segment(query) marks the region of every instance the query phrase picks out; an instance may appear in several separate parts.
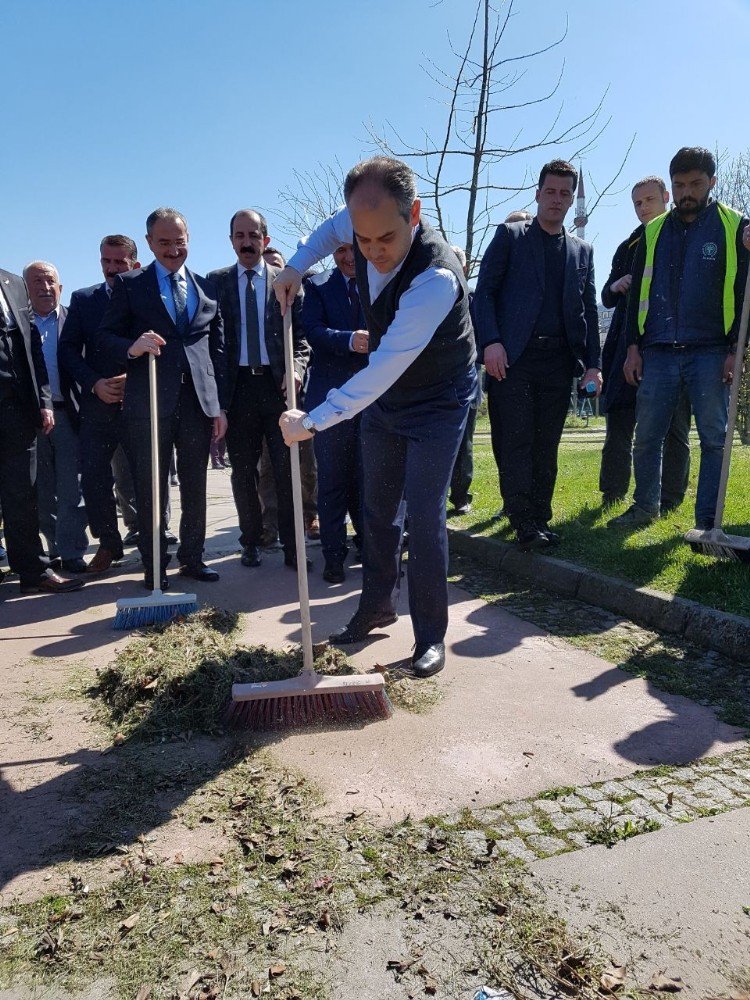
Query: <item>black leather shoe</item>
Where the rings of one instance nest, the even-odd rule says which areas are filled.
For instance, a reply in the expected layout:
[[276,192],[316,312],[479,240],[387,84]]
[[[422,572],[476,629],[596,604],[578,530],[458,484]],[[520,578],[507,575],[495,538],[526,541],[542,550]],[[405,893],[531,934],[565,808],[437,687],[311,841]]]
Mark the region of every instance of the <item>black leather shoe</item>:
[[523,525],[516,531],[518,545],[521,551],[528,551],[537,550],[548,547],[549,542],[546,536],[535,525],[531,524],[529,525]]
[[545,522],[538,525],[539,530],[546,538],[549,546],[556,546],[560,544],[561,540],[561,536],[558,532],[552,531]]
[[369,633],[376,629],[384,628],[398,621],[398,615],[388,614],[373,618],[366,618],[356,613],[347,625],[329,636],[329,641],[336,644],[347,644],[356,643],[364,640]]
[[174,546],[178,544],[179,540],[175,534],[168,530],[165,534],[165,540],[168,547]]
[[261,564],[261,556],[258,546],[252,545],[248,545],[243,548],[241,559],[241,565],[248,567],[259,567]]
[[335,584],[344,582],[345,578],[345,572],[342,562],[330,562],[325,565],[323,573],[323,579],[327,582]]
[[83,558],[75,558],[71,559],[63,559],[61,562],[62,569],[69,573],[78,574],[86,573],[87,568],[87,564]]
[[196,566],[182,566],[179,571],[181,575],[186,576],[201,582],[216,582],[220,578],[218,572],[210,568],[204,564],[200,564]]
[[[289,555],[285,555],[284,561],[284,565],[289,568],[296,570],[298,565],[296,556]],[[312,569],[312,562],[308,559],[306,559],[306,567],[308,571]]]
[[[143,585],[147,591],[154,591],[153,576],[149,572],[144,575]],[[165,573],[160,582],[159,589],[163,592],[168,590],[170,586],[168,578]]]
[[128,531],[123,540],[123,545],[128,547],[137,545],[139,540],[139,534],[138,530],[134,530]]
[[441,671],[445,665],[445,643],[437,643],[431,644],[421,643],[416,645],[412,658],[412,667],[414,675],[419,678],[427,678]]

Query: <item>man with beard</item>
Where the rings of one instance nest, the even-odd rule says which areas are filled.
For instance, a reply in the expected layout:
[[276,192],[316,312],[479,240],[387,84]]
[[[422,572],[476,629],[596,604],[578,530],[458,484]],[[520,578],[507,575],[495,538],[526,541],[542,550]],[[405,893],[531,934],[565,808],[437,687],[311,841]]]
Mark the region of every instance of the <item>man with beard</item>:
[[626,512],[608,523],[613,527],[636,528],[659,518],[663,444],[682,391],[688,393],[702,447],[695,511],[695,526],[705,530],[713,527],[728,414],[728,387],[732,378],[750,243],[749,221],[738,212],[709,198],[716,182],[714,157],[705,147],[684,147],[672,158],[670,170],[674,208],[649,222],[635,256],[627,317],[628,352],[624,367],[627,382],[638,389],[636,404],[636,432],[633,459],[635,483],[634,502]]

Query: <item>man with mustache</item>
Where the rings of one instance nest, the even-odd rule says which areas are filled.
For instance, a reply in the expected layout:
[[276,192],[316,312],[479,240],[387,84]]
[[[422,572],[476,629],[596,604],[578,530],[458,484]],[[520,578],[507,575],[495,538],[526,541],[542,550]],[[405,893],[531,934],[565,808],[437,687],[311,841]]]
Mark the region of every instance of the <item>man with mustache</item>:
[[750,244],[749,220],[735,210],[710,199],[716,180],[716,160],[707,148],[683,146],[669,163],[674,208],[649,222],[635,256],[626,323],[628,349],[624,370],[629,385],[638,386],[633,464],[635,481],[634,501],[628,511],[608,523],[613,527],[636,528],[659,518],[663,444],[682,391],[689,397],[701,443],[701,458],[694,518],[699,530],[713,528],[728,413],[728,387],[731,383]]
[[190,236],[184,216],[173,208],[158,208],[146,219],[147,241],[156,261],[144,269],[118,274],[98,335],[110,363],[125,366],[127,374],[122,417],[123,442],[134,478],[139,525],[139,547],[145,571],[144,585],[149,589],[167,589],[166,566],[169,562],[163,517],[161,527],[161,580],[152,579],[152,516],[150,422],[148,353],[157,356],[160,477],[160,497],[166,496],[172,450],[176,450],[182,512],[177,555],[181,574],[203,582],[217,581],[219,573],[204,564],[202,556],[206,530],[206,497],[207,469],[211,440],[223,437],[226,431],[224,334],[214,284],[185,267]]
[[[230,239],[237,258],[236,264],[210,272],[208,276],[216,285],[226,332],[228,429],[227,444],[231,465],[231,484],[239,519],[242,566],[253,568],[261,565],[260,549],[263,527],[258,491],[258,465],[264,439],[267,443],[276,486],[279,532],[287,566],[295,569],[297,557],[294,535],[290,454],[284,443],[278,421],[285,408],[286,385],[283,332],[281,311],[272,290],[273,281],[279,271],[264,260],[263,254],[270,241],[266,220],[257,210],[238,210],[230,221]],[[302,336],[301,293],[295,300],[292,313],[296,382],[299,391],[310,352]]]

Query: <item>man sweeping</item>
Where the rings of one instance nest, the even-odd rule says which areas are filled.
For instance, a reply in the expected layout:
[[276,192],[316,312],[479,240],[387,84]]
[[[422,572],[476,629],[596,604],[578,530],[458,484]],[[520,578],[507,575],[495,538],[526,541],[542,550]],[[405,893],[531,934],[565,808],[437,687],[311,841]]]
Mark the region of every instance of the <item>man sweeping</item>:
[[360,642],[373,630],[396,622],[404,509],[409,517],[408,603],[416,639],[411,663],[416,677],[428,677],[443,669],[445,662],[444,640],[448,621],[446,499],[452,470],[475,389],[475,345],[468,304],[468,289],[459,260],[439,234],[421,221],[414,174],[405,163],[386,157],[374,157],[355,166],[347,176],[344,188],[346,207],[322,224],[305,240],[273,284],[283,312],[292,301],[306,270],[345,243],[354,244],[357,287],[369,333],[370,357],[368,366],[329,394],[324,402],[309,413],[289,409],[279,420],[287,444],[306,439],[364,411],[361,430],[364,479],[363,587],[358,609],[348,624],[330,639],[339,644]]

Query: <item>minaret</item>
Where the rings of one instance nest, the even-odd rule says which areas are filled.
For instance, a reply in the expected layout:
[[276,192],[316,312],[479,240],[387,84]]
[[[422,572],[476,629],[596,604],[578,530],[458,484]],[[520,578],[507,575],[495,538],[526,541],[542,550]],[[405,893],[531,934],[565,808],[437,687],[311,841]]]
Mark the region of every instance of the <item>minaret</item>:
[[582,166],[579,170],[579,176],[576,203],[576,215],[574,221],[576,229],[576,234],[580,239],[585,239],[585,227],[587,222],[587,218],[585,194]]

